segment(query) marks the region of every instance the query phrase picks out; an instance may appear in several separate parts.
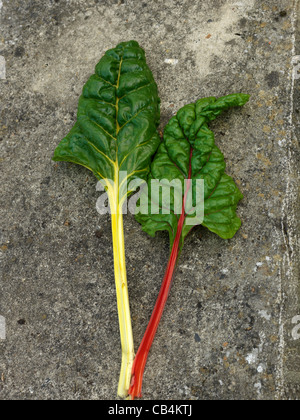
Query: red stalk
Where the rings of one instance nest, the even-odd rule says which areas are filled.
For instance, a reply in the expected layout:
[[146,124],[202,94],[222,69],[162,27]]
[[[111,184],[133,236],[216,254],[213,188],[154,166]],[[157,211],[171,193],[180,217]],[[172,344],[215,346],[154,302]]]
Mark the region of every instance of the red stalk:
[[187,187],[183,201],[182,212],[180,219],[179,219],[177,231],[171,254],[163,282],[150,320],[142,341],[135,358],[132,370],[132,379],[129,391],[129,396],[130,394],[133,401],[135,397],[141,398],[142,394],[142,384],[144,372],[150,349],[152,345],[169,295],[178,258],[180,241],[186,216],[185,211],[185,207],[188,193],[191,186],[192,164],[193,149],[191,149],[190,158],[189,173]]

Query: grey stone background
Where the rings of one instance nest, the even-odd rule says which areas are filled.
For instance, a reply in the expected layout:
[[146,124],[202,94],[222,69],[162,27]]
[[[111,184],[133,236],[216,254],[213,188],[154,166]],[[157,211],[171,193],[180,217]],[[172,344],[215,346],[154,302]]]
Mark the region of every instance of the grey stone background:
[[[233,241],[224,241],[200,227],[187,240],[177,272],[169,301],[150,356],[145,375],[143,393],[145,399],[248,399],[298,399],[300,395],[300,370],[299,303],[299,187],[299,151],[297,139],[299,128],[299,82],[296,65],[300,60],[298,2],[291,0],[211,0],[206,2],[189,0],[141,1],[77,0],[1,0],[0,5],[0,54],[6,61],[6,79],[0,80],[0,139],[1,193],[0,260],[1,264],[0,313],[6,319],[6,340],[0,340],[0,400],[76,399],[116,399],[120,350],[114,283],[110,220],[108,216],[100,217],[96,211],[96,180],[85,168],[51,162],[53,150],[75,122],[78,99],[83,85],[106,50],[125,40],[136,39],[146,50],[148,61],[158,83],[162,102],[162,127],[181,106],[205,96],[243,92],[252,94],[251,102],[241,110],[234,110],[212,124],[218,144],[226,157],[228,169],[245,196],[238,210],[244,225]],[[152,239],[142,232],[130,214],[125,220],[129,288],[135,339],[138,346],[150,316],[168,260],[168,238],[163,232]]]

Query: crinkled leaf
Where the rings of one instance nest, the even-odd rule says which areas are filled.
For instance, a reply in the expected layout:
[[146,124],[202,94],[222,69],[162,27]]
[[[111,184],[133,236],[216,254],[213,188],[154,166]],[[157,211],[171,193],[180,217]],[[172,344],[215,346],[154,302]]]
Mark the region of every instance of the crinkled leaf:
[[112,226],[116,290],[119,318],[122,353],[122,362],[118,392],[121,397],[126,397],[129,389],[131,378],[131,369],[134,356],[134,351],[127,283],[122,212],[122,204],[132,187],[127,188],[131,181],[147,178],[152,157],[160,143],[160,139],[157,133],[160,115],[160,108],[157,87],[152,74],[146,63],[144,52],[134,40],[126,43],[121,43],[114,49],[107,51],[96,67],[96,72],[88,81],[84,87],[79,101],[77,121],[73,128],[56,149],[54,156],[54,161],[66,161],[76,163],[90,169],[107,189],[112,215]]
[[146,179],[152,157],[160,143],[160,139],[157,132],[160,116],[160,103],[157,87],[152,74],[146,63],[145,54],[137,42],[131,41],[119,44],[115,49],[107,51],[96,67],[96,72],[88,81],[84,87],[79,101],[77,121],[71,131],[62,141],[56,149],[53,160],[73,162],[83,166],[91,170],[99,180],[107,179],[115,181],[120,171],[128,173],[127,183],[136,178]]
[[[148,201],[142,199],[138,202],[139,212],[136,216],[137,221],[142,225],[143,230],[153,237],[157,231],[165,230],[169,232],[171,249],[177,232],[179,217],[174,208],[176,189],[171,189],[170,214],[163,214],[163,205],[161,196],[159,201],[160,213],[156,214],[151,213],[152,200],[151,181],[155,179],[161,181],[179,179],[183,184],[190,172],[193,181],[200,179],[204,180],[204,220],[201,224],[222,238],[229,239],[233,237],[242,224],[236,213],[237,204],[243,197],[232,178],[225,174],[226,166],[223,155],[216,145],[213,132],[209,129],[208,124],[224,111],[232,107],[242,106],[250,99],[249,95],[239,94],[234,94],[217,99],[213,97],[201,99],[195,104],[191,104],[184,107],[171,119],[165,129],[163,142],[160,146],[153,161],[148,179],[148,188],[141,193],[149,196],[148,204],[142,204]],[[187,225],[187,220],[190,216],[187,212],[181,240],[181,245],[193,226]],[[184,188],[180,188],[180,193],[183,202]]]

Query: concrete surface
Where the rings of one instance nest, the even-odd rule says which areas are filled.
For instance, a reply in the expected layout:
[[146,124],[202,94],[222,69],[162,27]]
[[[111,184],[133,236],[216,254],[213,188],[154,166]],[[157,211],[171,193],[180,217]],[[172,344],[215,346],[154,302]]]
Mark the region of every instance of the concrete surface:
[[[96,180],[84,168],[51,162],[54,148],[75,122],[78,98],[83,84],[104,52],[122,40],[137,39],[144,48],[159,86],[162,103],[162,127],[180,107],[201,97],[241,91],[252,95],[251,103],[242,110],[234,110],[213,124],[217,141],[228,161],[228,172],[234,176],[245,196],[238,210],[244,225],[234,240],[223,241],[201,227],[195,230],[186,243],[167,308],[149,359],[144,382],[144,399],[250,399],[298,399],[300,395],[300,373],[299,242],[299,172],[299,80],[296,71],[300,60],[298,6],[293,0],[212,0],[208,2],[189,0],[140,1],[78,0],[1,0],[0,5],[1,32],[0,55],[6,64],[6,79],[0,80],[1,252],[0,315],[6,319],[6,339],[0,339],[0,400],[116,399],[120,355],[118,325],[115,299],[110,222],[108,216],[100,217],[95,209],[97,199]],[[162,233],[152,240],[142,232],[131,215],[125,218],[128,271],[134,332],[138,346],[153,307],[168,257],[167,235]]]

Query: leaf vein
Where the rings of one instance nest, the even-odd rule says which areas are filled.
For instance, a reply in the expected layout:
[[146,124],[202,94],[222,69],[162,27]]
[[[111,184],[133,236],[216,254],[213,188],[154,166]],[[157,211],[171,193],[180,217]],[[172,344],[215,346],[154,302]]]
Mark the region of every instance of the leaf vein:
[[119,130],[121,130],[128,124],[137,117],[140,113],[146,109],[147,109],[148,105],[147,103],[147,105],[143,107],[132,117],[124,124],[122,124],[124,125],[120,127]]
[[90,141],[87,139],[88,144],[89,144],[100,154],[105,157],[108,161],[114,165],[115,165],[115,162],[112,160],[100,150]]
[[117,141],[117,138],[115,137],[107,131],[99,124],[96,122],[92,120],[93,123],[109,136],[114,140]]
[[121,100],[127,96],[140,90],[150,86],[151,85],[157,83],[154,81],[152,82],[151,82],[138,88],[128,92],[126,94],[119,98],[119,100]]
[[144,146],[150,143],[153,139],[156,133],[156,131],[153,136],[152,135],[151,139],[143,143],[132,148],[124,158],[121,163],[120,165],[120,169],[126,160],[131,154],[134,150]]
[[102,77],[97,74],[97,77],[104,82],[113,87],[117,88],[118,86],[111,83]]

